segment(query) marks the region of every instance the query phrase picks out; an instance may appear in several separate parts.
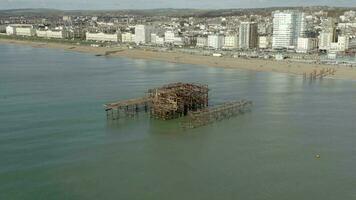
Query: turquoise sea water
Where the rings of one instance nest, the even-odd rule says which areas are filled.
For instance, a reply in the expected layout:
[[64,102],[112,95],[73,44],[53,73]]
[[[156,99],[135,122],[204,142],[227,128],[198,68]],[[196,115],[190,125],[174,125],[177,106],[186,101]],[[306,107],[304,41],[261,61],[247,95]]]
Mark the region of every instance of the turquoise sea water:
[[[96,57],[92,55],[58,50],[0,44],[0,200],[29,199],[33,200],[46,199],[121,199],[125,200],[160,199],[198,199],[289,200],[311,199],[315,200],[356,199],[356,82],[324,79],[311,84],[298,77],[284,74],[255,72],[132,59]],[[180,129],[177,121],[156,121],[143,114],[137,118],[111,122],[107,121],[102,104],[115,100],[142,96],[147,88],[178,81],[208,83],[211,89],[211,104],[218,104],[228,100],[244,98],[254,101],[253,112],[197,129],[185,130]],[[314,157],[320,153],[320,160]]]

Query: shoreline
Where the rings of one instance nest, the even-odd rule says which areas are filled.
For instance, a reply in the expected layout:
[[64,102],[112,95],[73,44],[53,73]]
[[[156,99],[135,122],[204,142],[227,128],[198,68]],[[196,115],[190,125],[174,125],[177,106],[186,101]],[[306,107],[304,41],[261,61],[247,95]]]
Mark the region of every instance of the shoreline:
[[[162,61],[174,63],[187,64],[232,69],[238,69],[262,72],[271,72],[284,73],[296,75],[303,75],[303,73],[310,73],[315,69],[319,70],[325,68],[329,68],[336,69],[336,74],[329,77],[336,79],[356,80],[356,69],[344,66],[336,65],[316,64],[282,61],[255,59],[224,57],[219,57],[196,55],[174,52],[162,52],[140,49],[124,49],[119,47],[115,48],[99,47],[95,47],[72,44],[64,44],[52,42],[47,42],[31,41],[11,39],[4,39],[0,38],[0,43],[9,44],[25,45],[34,47],[35,48],[46,48],[59,49],[96,55],[100,55],[112,57],[124,57],[134,59],[141,59]],[[107,55],[108,51],[110,55]]]

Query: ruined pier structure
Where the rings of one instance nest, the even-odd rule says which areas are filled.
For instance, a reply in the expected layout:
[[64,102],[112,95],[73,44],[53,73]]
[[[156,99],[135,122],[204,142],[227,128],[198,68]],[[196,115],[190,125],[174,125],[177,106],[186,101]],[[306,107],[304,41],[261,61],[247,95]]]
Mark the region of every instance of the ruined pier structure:
[[108,120],[109,119],[118,119],[123,115],[130,116],[134,116],[140,111],[150,111],[150,117],[163,120],[169,120],[186,116],[188,116],[183,124],[183,127],[188,128],[193,128],[234,116],[241,113],[253,103],[249,101],[236,101],[223,104],[219,106],[212,107],[208,107],[209,99],[209,89],[207,85],[187,83],[173,83],[157,88],[149,89],[147,93],[144,97],[110,103],[104,105]]
[[185,128],[194,128],[202,126],[219,121],[230,118],[243,113],[250,110],[252,105],[252,101],[242,100],[238,101],[236,101],[225,103],[224,104],[212,107],[205,108],[200,110],[191,112],[189,113],[187,118],[183,121],[182,126]]
[[106,113],[108,119],[114,119],[112,120],[118,119],[123,115],[129,116],[133,116],[137,114],[138,112],[143,110],[147,112],[150,108],[151,104],[151,99],[148,97],[140,97],[142,98],[138,98],[120,101],[112,103],[104,104],[105,109]]
[[197,110],[208,106],[208,92],[209,90],[207,85],[196,84],[188,83],[173,83],[157,88],[149,89],[147,93],[144,97],[110,103],[104,105],[105,109],[107,113],[107,117],[113,119],[117,119],[123,114],[130,116],[134,115],[140,111],[150,111],[151,117],[164,120],[168,120],[184,116],[188,114],[188,112]]
[[158,119],[168,120],[184,116],[188,114],[188,112],[197,110],[208,106],[208,92],[209,90],[207,85],[194,84],[186,83],[172,83],[159,88],[151,89],[147,92],[149,96],[152,101],[151,116]]

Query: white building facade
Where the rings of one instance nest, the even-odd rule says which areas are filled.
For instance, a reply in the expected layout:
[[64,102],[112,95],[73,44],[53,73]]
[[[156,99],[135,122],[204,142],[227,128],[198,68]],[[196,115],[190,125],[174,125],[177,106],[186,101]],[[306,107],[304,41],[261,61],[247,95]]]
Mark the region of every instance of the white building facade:
[[294,48],[298,45],[297,44],[298,37],[304,37],[305,31],[305,24],[304,13],[298,11],[294,11],[291,10],[287,11],[282,11],[284,12],[277,11],[273,13],[273,30],[272,47],[273,49],[288,48]]
[[7,26],[6,29],[6,34],[9,35],[16,35],[16,28],[13,26]]
[[260,49],[267,49],[271,48],[272,38],[268,36],[260,36],[259,38],[258,45]]
[[210,47],[216,49],[221,49],[224,45],[224,36],[222,35],[209,35],[208,38],[208,47]]
[[153,28],[151,26],[147,25],[136,25],[135,28],[135,43],[138,44],[145,44],[150,42],[152,30]]
[[257,23],[253,22],[243,22],[240,24],[239,31],[239,48],[246,49],[256,48],[257,46],[258,37],[257,32],[258,28]]
[[134,42],[134,34],[133,34],[129,32],[124,32],[126,33],[122,33],[121,36],[121,41],[124,43],[130,43]]
[[165,43],[174,43],[175,37],[176,37],[174,32],[172,31],[166,31],[164,34]]
[[331,43],[331,45],[329,51],[334,52],[341,52],[345,51],[349,49],[349,44],[350,40],[349,36],[340,36],[339,35],[338,40],[339,41]]
[[296,51],[298,53],[307,53],[313,50],[315,50],[318,46],[318,42],[316,38],[303,38],[299,37],[298,39]]
[[64,32],[61,30],[56,31],[48,30],[36,30],[36,35],[37,37],[50,38],[63,39],[64,37]]
[[229,49],[233,49],[238,48],[238,36],[236,35],[227,35],[226,37],[225,35],[224,42],[224,48]]
[[206,37],[197,37],[197,41],[196,46],[201,48],[209,46],[208,45],[208,38]]
[[333,41],[333,33],[331,32],[324,32],[324,31],[320,33],[318,38],[319,40],[319,50],[324,50],[326,51],[330,49],[331,48],[331,44]]
[[100,32],[101,33],[94,33],[86,32],[86,40],[91,41],[108,42],[120,42],[121,40],[121,35],[117,33],[113,34],[108,34]]
[[6,27],[6,34],[9,35],[26,36],[35,36],[36,32],[32,25],[24,24],[13,24],[15,25],[10,25]]
[[153,44],[160,45],[164,45],[164,41],[165,41],[164,37],[161,36],[155,33],[151,33],[151,43]]

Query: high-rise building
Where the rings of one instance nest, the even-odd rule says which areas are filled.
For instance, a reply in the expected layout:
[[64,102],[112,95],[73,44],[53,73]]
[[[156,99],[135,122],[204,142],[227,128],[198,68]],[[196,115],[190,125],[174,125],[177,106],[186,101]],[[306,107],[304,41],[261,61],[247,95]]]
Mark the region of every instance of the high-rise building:
[[151,38],[152,28],[151,26],[145,25],[136,25],[135,28],[135,43],[140,44],[142,44],[149,43]]
[[305,31],[305,24],[304,13],[297,11],[289,10],[287,11],[277,11],[273,13],[273,29],[272,48],[276,49],[285,48],[295,48],[297,45],[298,37],[304,37]]
[[257,31],[258,29],[257,23],[253,22],[243,22],[240,24],[239,33],[239,48],[246,49],[255,48],[257,47],[258,37]]

